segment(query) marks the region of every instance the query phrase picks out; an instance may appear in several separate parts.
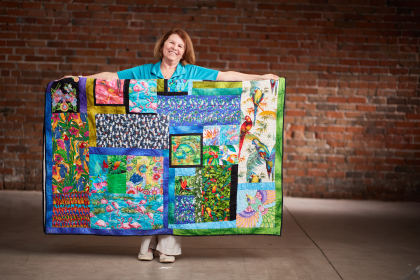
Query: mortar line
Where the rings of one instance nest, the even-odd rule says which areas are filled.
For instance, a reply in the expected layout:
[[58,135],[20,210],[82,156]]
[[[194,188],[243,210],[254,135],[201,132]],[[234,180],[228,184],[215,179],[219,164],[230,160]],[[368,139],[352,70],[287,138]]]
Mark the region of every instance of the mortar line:
[[284,208],[288,211],[292,218],[298,226],[303,232],[312,242],[318,249],[322,254],[329,264],[339,277],[341,280],[345,280],[333,264],[326,254],[322,249],[317,243],[308,233],[298,221],[297,219],[288,208],[284,205]]

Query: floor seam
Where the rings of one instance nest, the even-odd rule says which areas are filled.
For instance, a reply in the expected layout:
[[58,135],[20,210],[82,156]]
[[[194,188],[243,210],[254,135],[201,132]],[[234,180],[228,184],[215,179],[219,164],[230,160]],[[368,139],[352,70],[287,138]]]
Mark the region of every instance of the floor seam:
[[326,254],[322,249],[316,242],[308,233],[298,221],[297,219],[288,208],[284,205],[284,207],[288,212],[292,218],[298,226],[307,237],[307,238],[311,240],[311,241],[318,249],[322,254],[329,264],[333,270],[334,270],[341,280],[345,280],[333,264]]

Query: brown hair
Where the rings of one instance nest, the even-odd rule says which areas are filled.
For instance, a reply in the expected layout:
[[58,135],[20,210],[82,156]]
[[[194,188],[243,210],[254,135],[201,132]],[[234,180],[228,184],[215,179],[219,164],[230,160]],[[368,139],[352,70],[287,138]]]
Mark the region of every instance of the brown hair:
[[166,41],[172,34],[176,34],[179,35],[184,42],[185,44],[185,49],[184,54],[181,60],[182,65],[190,64],[194,64],[195,62],[195,55],[193,45],[190,37],[186,31],[180,28],[174,28],[165,33],[155,44],[154,51],[154,57],[155,57],[161,60],[163,58],[163,54],[162,50],[163,46]]

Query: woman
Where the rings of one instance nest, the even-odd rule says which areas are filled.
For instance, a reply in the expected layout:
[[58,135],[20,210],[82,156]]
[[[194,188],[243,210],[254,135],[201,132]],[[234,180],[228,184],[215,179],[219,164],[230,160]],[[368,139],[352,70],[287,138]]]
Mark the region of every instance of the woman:
[[169,31],[165,34],[156,42],[154,50],[154,56],[161,60],[155,64],[146,64],[129,69],[117,72],[103,72],[86,77],[95,78],[108,80],[115,79],[186,79],[229,81],[244,80],[278,79],[278,75],[270,74],[260,75],[248,74],[232,71],[219,71],[205,68],[194,65],[195,61],[195,55],[192,42],[188,34],[182,29],[177,28]]
[[[184,30],[176,28],[169,31],[165,34],[156,42],[154,50],[154,56],[160,60],[155,64],[146,64],[129,69],[120,71],[116,73],[104,72],[89,76],[88,77],[108,80],[113,79],[188,79],[229,81],[242,80],[277,79],[280,77],[272,74],[260,75],[245,74],[239,72],[229,71],[223,72],[194,65],[195,61],[195,56],[192,42],[188,34]],[[138,256],[139,260],[153,260],[153,250],[159,251],[160,262],[175,262],[175,255],[181,255],[180,238],[172,235],[159,235],[156,241],[156,236],[146,236],[142,238],[141,247]]]

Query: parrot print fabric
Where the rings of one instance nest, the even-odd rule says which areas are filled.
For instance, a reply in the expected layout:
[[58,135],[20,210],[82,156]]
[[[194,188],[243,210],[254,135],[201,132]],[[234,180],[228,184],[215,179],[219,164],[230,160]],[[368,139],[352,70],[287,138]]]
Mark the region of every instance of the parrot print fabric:
[[282,191],[283,123],[285,88],[285,80],[238,81],[230,82],[183,80],[115,80],[107,81],[89,78],[67,78],[47,84],[44,129],[44,231],[49,234],[142,235],[192,235],[261,234],[280,235],[282,226]]
[[249,82],[244,82],[244,87],[248,88],[241,97],[241,121],[239,147],[238,157],[240,162],[239,167],[239,183],[246,183],[274,182],[275,178],[273,171],[275,163],[276,137],[276,130],[271,128],[276,127],[277,107],[277,97],[276,85],[271,84],[270,87],[260,81],[253,81]]

